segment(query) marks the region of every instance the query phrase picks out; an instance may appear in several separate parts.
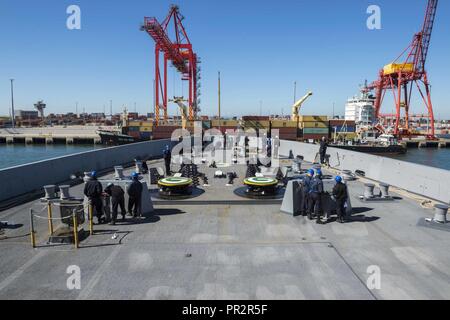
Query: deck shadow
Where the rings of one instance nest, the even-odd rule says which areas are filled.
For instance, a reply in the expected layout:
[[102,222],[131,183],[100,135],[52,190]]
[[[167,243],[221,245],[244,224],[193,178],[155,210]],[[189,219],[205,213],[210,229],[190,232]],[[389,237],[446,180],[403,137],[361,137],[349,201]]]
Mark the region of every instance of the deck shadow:
[[2,229],[7,230],[14,230],[22,228],[25,225],[21,224],[12,224],[14,225],[8,224],[6,225],[2,224],[1,227]]
[[374,216],[370,217],[363,215],[355,215],[357,216],[352,216],[348,217],[346,221],[347,223],[360,222],[367,223],[376,221],[380,219],[380,217]]
[[187,212],[177,209],[155,209],[154,216],[168,216],[175,215],[184,214]]
[[352,213],[355,214],[359,214],[367,212],[374,210],[374,208],[362,207],[355,207],[353,208],[352,209]]

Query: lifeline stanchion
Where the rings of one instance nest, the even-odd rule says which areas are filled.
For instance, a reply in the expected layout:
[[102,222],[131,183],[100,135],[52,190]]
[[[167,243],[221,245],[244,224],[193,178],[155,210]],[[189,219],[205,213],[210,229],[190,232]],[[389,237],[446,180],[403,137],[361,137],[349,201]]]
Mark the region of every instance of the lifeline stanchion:
[[30,213],[30,231],[31,243],[33,248],[36,248],[36,243],[34,227],[33,211],[31,208]]
[[89,201],[89,206],[88,210],[89,214],[89,225],[90,235],[92,235],[94,234],[93,225],[93,205],[91,201]]
[[74,242],[76,250],[77,249],[79,248],[78,235],[78,221],[76,213],[76,209],[74,209],[72,214],[73,222],[74,241]]
[[52,236],[54,231],[53,227],[52,210],[52,204],[49,200],[47,204],[48,217],[49,235],[50,236]]

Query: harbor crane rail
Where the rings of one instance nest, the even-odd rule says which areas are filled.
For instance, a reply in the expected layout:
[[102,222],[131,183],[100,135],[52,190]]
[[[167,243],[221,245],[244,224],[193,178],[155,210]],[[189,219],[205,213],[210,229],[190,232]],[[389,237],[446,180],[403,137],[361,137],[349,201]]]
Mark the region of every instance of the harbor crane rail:
[[[141,31],[145,31],[152,37],[155,43],[155,121],[157,126],[161,116],[160,111],[163,110],[163,120],[168,120],[167,105],[168,107],[167,80],[167,64],[169,60],[175,68],[182,76],[182,81],[189,81],[188,103],[189,109],[189,120],[194,120],[200,110],[198,106],[199,86],[198,81],[200,78],[198,65],[199,61],[190,41],[182,22],[184,18],[180,13],[178,6],[172,5],[165,20],[161,23],[154,17],[144,17],[144,23],[141,27]],[[171,40],[168,31],[172,21],[175,35],[175,41]],[[163,75],[161,76],[159,57],[162,52],[163,56]],[[160,105],[160,94],[162,103]]]
[[[430,128],[427,135],[428,139],[435,139],[434,115],[431,96],[430,85],[427,72],[425,67],[427,59],[438,4],[438,0],[428,0],[428,4],[422,29],[419,33],[415,34],[411,43],[392,63],[387,65],[380,71],[378,80],[372,83],[368,89],[376,91],[375,110],[375,116],[377,119],[381,117],[381,107],[387,91],[392,91],[394,97],[395,107],[395,122],[393,130],[393,134],[398,137],[411,136],[412,132],[410,125],[410,108],[413,89],[416,87],[425,105],[430,124]],[[402,108],[404,111],[404,117],[402,117]],[[401,123],[403,120],[403,127]]]

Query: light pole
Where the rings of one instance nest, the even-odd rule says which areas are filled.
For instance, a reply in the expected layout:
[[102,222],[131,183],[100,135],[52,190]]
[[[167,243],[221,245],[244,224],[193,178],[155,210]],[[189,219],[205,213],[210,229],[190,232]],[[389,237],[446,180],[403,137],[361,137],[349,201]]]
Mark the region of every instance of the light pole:
[[14,79],[10,79],[11,85],[11,107],[12,117],[11,122],[12,120],[12,128],[15,128],[15,118],[14,101],[14,92],[13,85]]
[[294,105],[297,101],[296,100],[296,93],[297,83],[295,80],[294,85]]
[[221,83],[220,70],[218,73],[218,113],[219,123],[220,125],[221,113]]

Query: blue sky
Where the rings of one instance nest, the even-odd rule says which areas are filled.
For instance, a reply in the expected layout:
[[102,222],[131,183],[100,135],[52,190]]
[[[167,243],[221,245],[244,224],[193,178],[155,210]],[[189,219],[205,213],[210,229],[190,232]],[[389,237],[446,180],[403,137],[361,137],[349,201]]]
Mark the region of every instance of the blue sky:
[[[185,18],[184,23],[195,50],[202,60],[201,105],[204,114],[215,115],[217,108],[217,70],[222,72],[222,113],[226,116],[252,114],[259,114],[261,100],[263,113],[289,113],[293,100],[293,82],[297,80],[297,97],[311,89],[315,95],[304,105],[303,114],[331,114],[333,102],[337,113],[343,114],[346,99],[358,92],[358,87],[365,79],[374,80],[380,68],[397,57],[421,27],[427,0],[389,0],[259,1],[254,0],[238,1],[190,0],[177,2]],[[75,112],[75,103],[79,101],[79,111],[102,112],[104,107],[109,111],[109,101],[113,100],[114,112],[119,112],[123,104],[142,113],[153,110],[154,41],[145,33],[138,30],[144,16],[155,16],[161,21],[166,15],[172,1],[146,0],[111,1],[97,0],[68,1],[62,0],[0,0],[0,114],[7,115],[10,105],[9,77],[15,78],[16,109],[31,109],[34,102],[43,98],[48,106],[47,112]],[[450,100],[448,87],[450,40],[450,1],[440,1],[429,55],[428,68],[436,116],[450,118]],[[72,4],[80,5],[82,13],[82,29],[69,31],[66,27],[66,8]],[[380,5],[382,12],[382,29],[373,31],[366,28],[367,8],[371,4]],[[169,96],[186,94],[175,72],[169,67]],[[168,113],[176,114],[176,107],[172,104]],[[420,105],[412,110],[423,113]],[[387,103],[384,111],[391,111]]]

